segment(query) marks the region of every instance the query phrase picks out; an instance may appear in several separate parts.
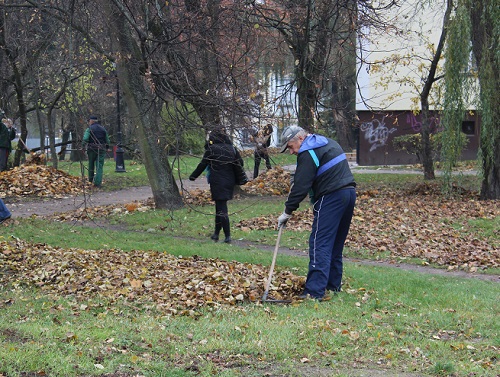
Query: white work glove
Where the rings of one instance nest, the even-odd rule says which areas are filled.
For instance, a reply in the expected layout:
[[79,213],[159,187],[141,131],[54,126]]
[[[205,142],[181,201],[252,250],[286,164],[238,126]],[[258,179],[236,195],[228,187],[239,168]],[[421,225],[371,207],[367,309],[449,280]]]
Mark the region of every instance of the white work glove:
[[278,228],[283,227],[285,226],[287,222],[292,216],[291,214],[286,214],[288,213],[284,212],[279,216],[278,221]]

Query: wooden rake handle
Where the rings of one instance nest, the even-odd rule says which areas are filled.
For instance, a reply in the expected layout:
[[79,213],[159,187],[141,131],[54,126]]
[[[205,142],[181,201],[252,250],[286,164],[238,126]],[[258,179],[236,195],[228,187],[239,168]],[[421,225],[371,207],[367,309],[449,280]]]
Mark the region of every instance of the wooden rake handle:
[[279,248],[280,240],[282,232],[283,226],[280,226],[279,229],[276,243],[273,256],[272,263],[270,268],[269,275],[267,280],[264,294],[262,298],[262,301],[266,301],[268,295],[272,277],[276,261],[277,255]]

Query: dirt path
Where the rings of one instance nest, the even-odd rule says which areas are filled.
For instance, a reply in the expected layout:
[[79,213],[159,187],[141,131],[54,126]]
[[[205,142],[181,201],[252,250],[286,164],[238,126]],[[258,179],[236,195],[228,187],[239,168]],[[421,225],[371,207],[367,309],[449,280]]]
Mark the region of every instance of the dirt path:
[[[4,200],[12,214],[13,219],[33,216],[31,215],[45,216],[57,213],[74,211],[79,208],[88,208],[107,205],[118,204],[124,204],[136,201],[142,201],[152,197],[152,192],[150,186],[144,186],[130,188],[109,192],[98,190],[84,194],[57,199],[19,200]],[[494,282],[500,282],[500,276],[496,275],[490,275],[461,271],[441,269],[410,264],[400,263],[392,261],[374,261],[359,259],[353,259],[345,258],[346,261],[365,265],[380,266],[409,270],[435,275],[459,277],[462,278],[471,278]],[[206,180],[200,178],[193,182],[186,180],[178,183],[179,188],[190,191],[194,189],[209,189]],[[272,246],[249,242],[244,240],[234,240],[232,244],[237,247],[255,247],[264,250],[273,251],[274,247]],[[279,252],[283,254],[298,256],[307,257],[307,253],[303,251],[293,250],[286,248],[280,248]]]

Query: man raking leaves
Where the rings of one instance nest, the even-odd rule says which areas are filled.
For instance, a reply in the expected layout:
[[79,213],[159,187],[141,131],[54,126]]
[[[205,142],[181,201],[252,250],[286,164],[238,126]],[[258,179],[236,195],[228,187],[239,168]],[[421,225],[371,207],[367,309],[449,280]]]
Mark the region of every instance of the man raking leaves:
[[356,199],[355,182],[346,157],[341,147],[336,141],[317,134],[310,134],[298,126],[290,126],[283,131],[281,138],[281,153],[289,149],[290,153],[297,155],[297,164],[293,183],[286,201],[284,212],[278,217],[278,227],[284,226],[305,197],[309,194],[313,207],[314,217],[309,242],[309,267],[303,294],[298,298],[311,298],[322,300],[327,290],[337,292],[341,290],[342,273],[343,269],[342,254],[344,245],[350,226]]

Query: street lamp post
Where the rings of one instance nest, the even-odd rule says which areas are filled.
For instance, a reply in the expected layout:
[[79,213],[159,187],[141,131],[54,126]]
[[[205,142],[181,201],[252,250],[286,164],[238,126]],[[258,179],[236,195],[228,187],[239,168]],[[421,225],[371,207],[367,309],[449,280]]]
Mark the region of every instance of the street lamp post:
[[115,172],[126,172],[125,168],[124,157],[124,151],[122,147],[122,141],[121,122],[120,99],[120,89],[118,77],[117,72],[115,67],[116,89],[116,107],[117,115],[117,141],[115,155],[115,159],[116,165]]

